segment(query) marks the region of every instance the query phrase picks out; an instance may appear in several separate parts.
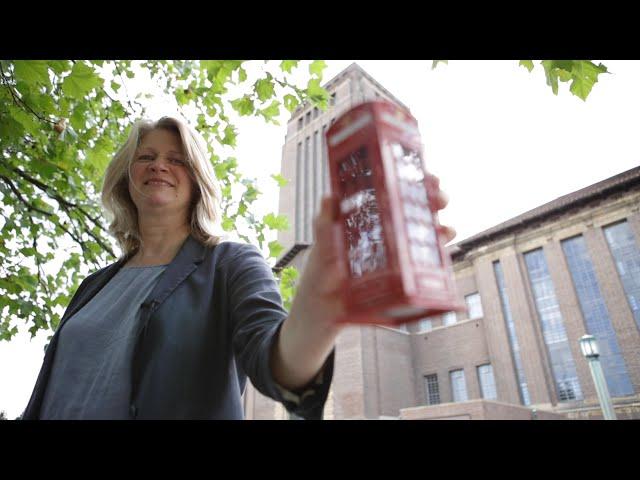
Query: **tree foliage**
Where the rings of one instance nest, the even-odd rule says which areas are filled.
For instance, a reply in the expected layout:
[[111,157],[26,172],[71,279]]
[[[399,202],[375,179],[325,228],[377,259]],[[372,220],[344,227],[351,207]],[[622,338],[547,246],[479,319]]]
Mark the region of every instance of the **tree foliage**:
[[[27,322],[32,338],[40,330],[54,330],[79,283],[89,271],[103,267],[120,256],[115,243],[108,233],[99,201],[102,176],[115,151],[127,136],[131,123],[145,114],[152,95],[144,93],[131,98],[127,90],[144,73],[148,73],[154,85],[175,99],[183,116],[192,119],[209,145],[209,154],[222,190],[222,229],[237,231],[240,223],[247,227],[240,238],[264,248],[268,232],[288,228],[287,219],[272,212],[257,219],[251,208],[261,194],[255,179],[245,178],[239,173],[237,159],[223,153],[236,145],[237,130],[232,121],[233,115],[258,117],[275,124],[283,108],[291,112],[300,104],[309,101],[324,109],[329,95],[320,85],[325,64],[321,60],[310,63],[307,87],[301,88],[292,83],[289,75],[299,66],[299,61],[259,62],[261,76],[253,82],[247,74],[247,62],[238,60],[170,61],[4,61],[0,63],[0,228],[0,340],[10,340],[17,332],[17,322]],[[286,304],[290,302],[292,274],[288,269],[282,287]],[[268,242],[271,257],[277,256],[283,249],[277,242]],[[273,176],[280,185],[285,181],[281,176]]]
[[[569,90],[574,95],[585,101],[598,79],[598,75],[602,73],[609,73],[606,67],[601,63],[597,65],[591,61],[587,60],[542,60],[540,63],[544,70],[546,78],[546,83],[551,87],[554,94],[558,95],[558,82],[571,82]],[[520,60],[519,65],[524,67],[530,72],[534,69],[534,63],[532,60]],[[432,64],[432,69],[435,69],[439,63],[449,63],[445,60],[434,60]]]

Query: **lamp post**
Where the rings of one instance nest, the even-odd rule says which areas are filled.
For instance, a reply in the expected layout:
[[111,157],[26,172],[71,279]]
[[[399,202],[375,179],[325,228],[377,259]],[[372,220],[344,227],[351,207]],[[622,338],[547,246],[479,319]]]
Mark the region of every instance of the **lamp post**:
[[585,335],[581,337],[579,342],[582,353],[589,362],[589,365],[596,389],[598,397],[603,413],[605,420],[616,420],[616,416],[601,365],[599,359],[599,352],[597,342],[595,337],[591,335]]

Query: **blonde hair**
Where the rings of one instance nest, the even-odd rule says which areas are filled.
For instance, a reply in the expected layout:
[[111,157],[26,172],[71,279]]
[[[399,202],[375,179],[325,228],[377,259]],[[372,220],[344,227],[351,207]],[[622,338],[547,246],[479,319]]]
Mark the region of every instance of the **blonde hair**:
[[207,246],[217,245],[222,239],[214,233],[220,217],[219,203],[221,196],[213,168],[208,159],[207,145],[202,136],[185,122],[174,117],[163,117],[156,121],[145,119],[139,120],[134,123],[128,138],[107,167],[104,178],[101,199],[110,221],[109,231],[116,239],[122,251],[123,257],[127,257],[139,249],[141,242],[138,222],[137,209],[129,193],[129,170],[141,141],[146,134],[153,130],[162,129],[176,133],[181,141],[190,175],[194,185],[194,194],[190,215],[191,236]]

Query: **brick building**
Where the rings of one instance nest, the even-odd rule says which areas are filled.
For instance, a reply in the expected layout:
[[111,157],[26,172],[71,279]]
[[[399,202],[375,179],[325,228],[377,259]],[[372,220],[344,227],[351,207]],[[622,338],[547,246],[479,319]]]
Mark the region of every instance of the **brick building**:
[[[375,326],[348,326],[337,341],[334,379],[325,411],[325,419],[416,419],[420,418],[499,419],[602,418],[588,364],[580,352],[578,339],[587,332],[598,338],[602,365],[618,418],[640,418],[640,166],[557,199],[449,247],[459,292],[467,301],[468,313],[430,318],[398,328]],[[331,107],[325,113],[303,104],[291,117],[283,150],[282,175],[292,180],[280,193],[280,212],[290,217],[292,228],[278,237],[286,249],[275,268],[293,265],[302,271],[311,240],[311,223],[322,193],[327,191],[326,151],[323,140],[326,129],[340,113],[363,101],[379,97],[404,105],[354,63],[325,85],[332,95]],[[247,419],[289,419],[282,406],[261,395],[250,386],[244,396]]]

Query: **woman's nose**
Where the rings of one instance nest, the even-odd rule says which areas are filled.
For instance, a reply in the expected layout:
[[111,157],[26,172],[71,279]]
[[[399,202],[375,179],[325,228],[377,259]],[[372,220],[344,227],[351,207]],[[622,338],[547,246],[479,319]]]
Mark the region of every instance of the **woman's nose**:
[[169,162],[165,160],[160,157],[159,157],[150,162],[149,164],[149,168],[153,171],[166,171],[168,170],[167,166]]

